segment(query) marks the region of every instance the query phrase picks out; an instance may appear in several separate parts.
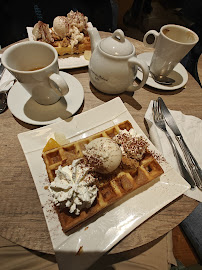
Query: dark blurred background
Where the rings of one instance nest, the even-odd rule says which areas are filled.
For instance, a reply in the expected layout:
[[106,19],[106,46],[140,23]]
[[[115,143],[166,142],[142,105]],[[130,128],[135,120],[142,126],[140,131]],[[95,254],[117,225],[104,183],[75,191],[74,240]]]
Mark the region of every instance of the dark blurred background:
[[36,1],[32,0],[19,1],[9,0],[2,0],[0,12],[1,31],[0,40],[0,44],[2,48],[10,44],[19,40],[27,37],[26,26],[32,26],[40,20],[48,24],[52,27],[52,24],[55,17],[60,15],[62,16],[66,16],[68,12],[72,10],[74,11],[78,10],[88,17],[91,22],[100,30],[107,31],[111,31],[115,30],[116,24],[114,21],[115,15],[113,15],[113,8],[116,8],[116,5],[113,5],[113,1],[107,0],[98,1],[88,0],[83,1],[81,0],[67,1],[69,0],[64,1],[60,0],[61,1],[40,0]]
[[141,40],[146,32],[151,29],[155,29],[158,31],[163,24],[173,23],[183,25],[192,29],[201,37],[202,25],[202,0],[116,0],[103,0],[101,1],[85,0],[64,1],[60,0],[58,3],[47,0],[30,0],[24,1],[6,0],[2,0],[0,12],[1,30],[0,41],[0,45],[4,47],[19,40],[27,37],[26,26],[34,26],[34,24],[40,20],[52,26],[53,20],[56,16],[61,15],[65,16],[70,10],[79,11],[85,14],[93,24],[95,26],[100,30],[112,32],[117,28],[122,28],[126,35]]

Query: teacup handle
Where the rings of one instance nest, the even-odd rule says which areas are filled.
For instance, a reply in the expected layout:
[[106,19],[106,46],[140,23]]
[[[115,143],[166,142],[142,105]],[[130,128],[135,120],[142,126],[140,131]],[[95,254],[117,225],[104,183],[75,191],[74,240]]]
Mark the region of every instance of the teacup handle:
[[149,69],[146,63],[142,60],[135,57],[131,57],[128,61],[129,66],[130,68],[135,69],[136,67],[137,66],[141,68],[143,75],[142,81],[136,86],[132,85],[128,87],[127,91],[128,91],[132,92],[137,90],[144,86],[148,78],[149,74]]
[[69,92],[69,88],[66,82],[62,76],[58,74],[54,73],[49,76],[49,82],[51,86],[51,87],[59,97],[60,95],[61,97],[65,95]]
[[[159,33],[155,30],[149,30],[144,36],[143,40],[143,44],[147,47],[154,48],[156,44],[157,40],[159,36]],[[150,44],[147,42],[147,38],[149,35],[153,35],[154,37],[154,42]]]

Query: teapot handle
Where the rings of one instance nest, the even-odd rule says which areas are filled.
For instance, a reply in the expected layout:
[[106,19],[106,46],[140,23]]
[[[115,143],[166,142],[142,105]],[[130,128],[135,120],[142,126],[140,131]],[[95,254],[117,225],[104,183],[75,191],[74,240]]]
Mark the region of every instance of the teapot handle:
[[141,68],[143,75],[142,81],[141,81],[139,85],[135,86],[134,85],[130,85],[127,90],[128,91],[133,92],[143,87],[145,84],[148,78],[149,74],[149,69],[146,63],[142,60],[135,57],[131,57],[128,61],[129,68],[135,69],[134,68],[137,66]]

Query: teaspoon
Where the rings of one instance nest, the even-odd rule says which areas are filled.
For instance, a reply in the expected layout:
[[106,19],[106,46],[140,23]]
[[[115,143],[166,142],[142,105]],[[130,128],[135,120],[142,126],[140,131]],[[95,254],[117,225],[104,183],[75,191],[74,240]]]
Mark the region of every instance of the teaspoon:
[[159,83],[160,84],[166,85],[170,85],[174,83],[175,81],[174,79],[164,76],[154,76],[151,72],[150,70],[150,73],[155,82]]
[[[155,82],[163,85],[170,85],[174,83],[175,81],[175,80],[169,77],[161,76],[159,76],[157,77],[152,74],[150,70],[150,72],[151,76]],[[141,73],[143,71],[138,67],[138,69]]]

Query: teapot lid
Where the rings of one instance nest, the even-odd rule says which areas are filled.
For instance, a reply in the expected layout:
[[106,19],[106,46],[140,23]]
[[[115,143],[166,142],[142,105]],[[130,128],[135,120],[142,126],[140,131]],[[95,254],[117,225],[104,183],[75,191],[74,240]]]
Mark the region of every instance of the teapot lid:
[[132,54],[134,48],[131,42],[125,38],[124,32],[120,29],[116,29],[118,30],[115,30],[111,37],[106,38],[102,40],[100,44],[100,48],[106,53],[115,56],[126,56]]

